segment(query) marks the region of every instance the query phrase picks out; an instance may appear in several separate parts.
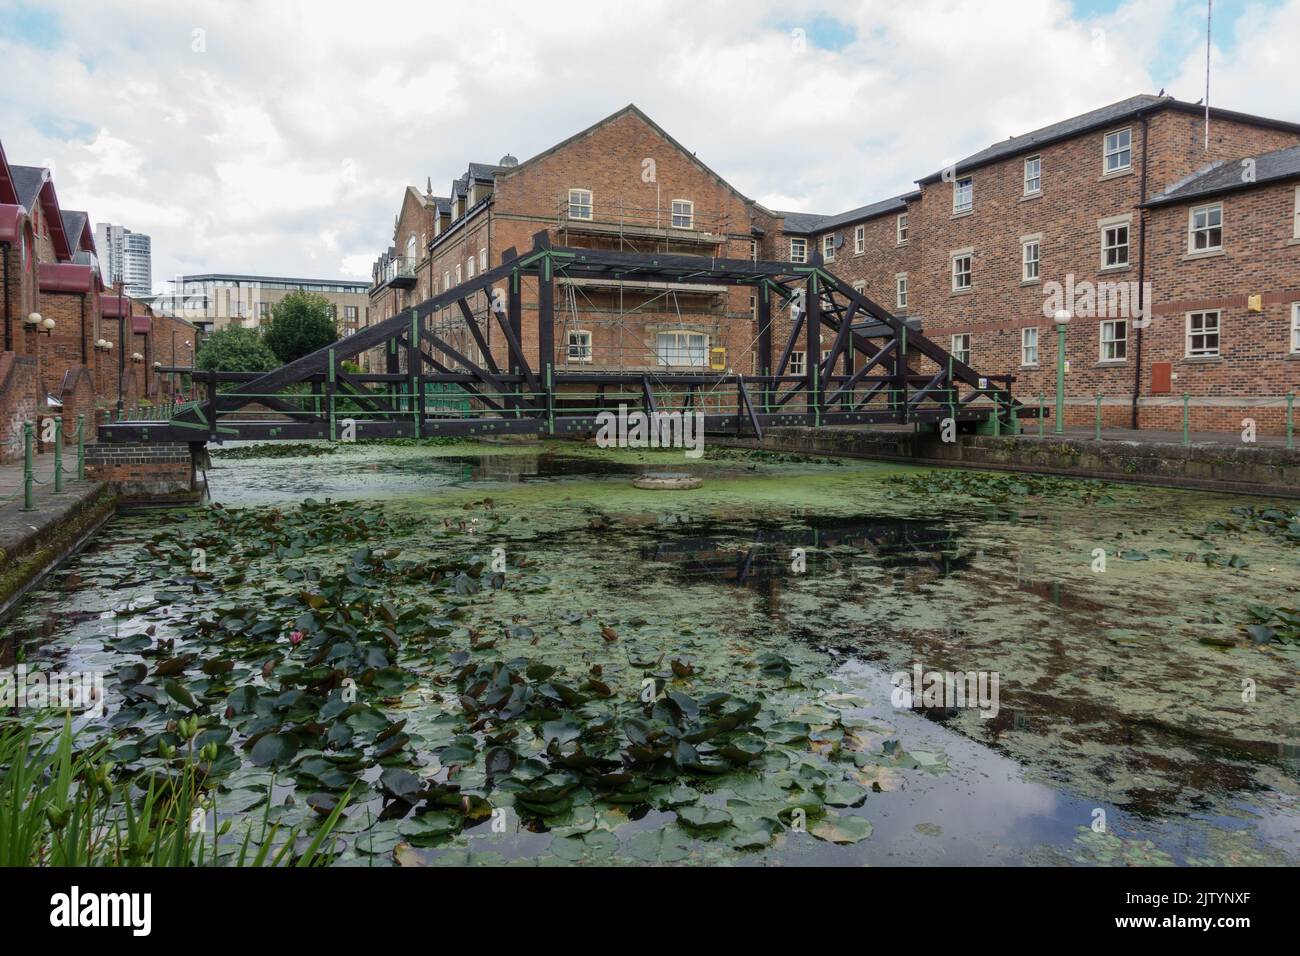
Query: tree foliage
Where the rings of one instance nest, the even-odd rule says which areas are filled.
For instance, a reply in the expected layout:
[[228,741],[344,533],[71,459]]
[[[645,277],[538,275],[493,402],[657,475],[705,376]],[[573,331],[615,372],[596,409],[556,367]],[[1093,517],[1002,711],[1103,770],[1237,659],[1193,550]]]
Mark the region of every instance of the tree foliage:
[[332,344],[339,338],[333,307],[323,295],[301,291],[294,291],[272,306],[270,319],[264,333],[265,343],[282,363],[287,363]]
[[275,369],[281,364],[257,331],[233,324],[206,337],[196,355],[195,364],[197,369],[242,372],[265,372]]

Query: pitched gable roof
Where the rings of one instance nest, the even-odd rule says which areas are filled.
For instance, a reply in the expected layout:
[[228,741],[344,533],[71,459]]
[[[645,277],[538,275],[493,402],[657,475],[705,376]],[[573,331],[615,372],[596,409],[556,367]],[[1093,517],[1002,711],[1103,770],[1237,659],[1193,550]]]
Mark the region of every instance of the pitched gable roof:
[[919,191],[913,191],[833,215],[817,215],[791,212],[777,213],[784,217],[785,223],[784,231],[791,234],[808,235],[871,219],[885,214],[906,212],[908,200],[919,196]]
[[40,202],[58,260],[65,261],[72,259],[72,251],[59,206],[53,182],[48,169],[42,167],[12,166],[11,168],[20,202],[30,214],[36,202]]
[[[963,172],[1026,152],[1030,152],[1059,141],[1137,118],[1143,113],[1165,109],[1173,109],[1203,116],[1204,106],[1165,96],[1140,94],[992,145],[957,162],[952,169],[957,172]],[[1211,107],[1211,117],[1300,133],[1299,124]],[[930,183],[941,179],[941,170],[916,181],[920,184]]]
[[12,173],[3,149],[3,145],[0,141],[0,205],[20,205]]
[[87,212],[74,210],[63,210],[62,217],[64,230],[74,254],[80,251],[96,253],[93,234]]
[[615,112],[543,151],[513,166],[498,167],[496,175],[505,178],[512,176],[625,116],[633,116],[648,126],[674,148],[678,150],[703,172],[742,201],[756,206],[765,212],[771,212],[743,194],[699,159],[694,153],[679,142],[634,104],[629,104]]
[[1170,186],[1162,193],[1148,200],[1146,207],[1161,206],[1256,187],[1270,183],[1300,178],[1300,144],[1251,158],[1254,162],[1253,178],[1248,180],[1243,175],[1242,160],[1219,161]]

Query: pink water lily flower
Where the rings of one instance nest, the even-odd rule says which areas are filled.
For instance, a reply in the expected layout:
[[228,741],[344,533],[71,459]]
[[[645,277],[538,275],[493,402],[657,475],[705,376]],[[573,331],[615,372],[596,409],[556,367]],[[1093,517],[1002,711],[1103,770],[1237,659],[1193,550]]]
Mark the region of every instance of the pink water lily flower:
[[299,630],[290,632],[289,639],[290,644],[296,646],[301,642],[304,636],[303,632]]

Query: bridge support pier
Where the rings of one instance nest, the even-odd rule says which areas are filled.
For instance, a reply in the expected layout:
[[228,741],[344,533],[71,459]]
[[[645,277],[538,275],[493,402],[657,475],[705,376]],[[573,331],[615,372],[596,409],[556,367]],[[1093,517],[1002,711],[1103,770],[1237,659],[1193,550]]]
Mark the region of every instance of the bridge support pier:
[[187,502],[197,499],[196,464],[206,460],[206,447],[203,443],[163,442],[142,442],[127,443],[99,443],[87,446],[85,459],[87,479],[111,484],[118,498],[143,504]]

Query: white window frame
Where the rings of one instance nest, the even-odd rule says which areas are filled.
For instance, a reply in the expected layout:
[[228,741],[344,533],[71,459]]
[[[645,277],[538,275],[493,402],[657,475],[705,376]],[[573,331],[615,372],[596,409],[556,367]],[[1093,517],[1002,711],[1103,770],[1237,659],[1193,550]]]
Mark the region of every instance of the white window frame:
[[1035,282],[1040,281],[1041,271],[1041,235],[1021,238],[1022,257],[1022,282]]
[[951,354],[958,360],[969,366],[973,348],[973,333],[958,333],[951,336]]
[[[799,237],[790,237],[790,261],[797,263],[807,263],[807,239]],[[796,254],[796,248],[798,248],[798,252]]]
[[569,220],[591,221],[594,217],[594,197],[591,190],[580,188],[569,188],[568,193],[568,216]]
[[[688,330],[661,330],[656,333],[655,349],[657,362],[660,366],[698,368],[708,368],[711,340],[707,333]],[[691,348],[690,341],[694,336],[703,340],[703,348],[698,362],[690,360]],[[670,355],[666,359],[662,341],[665,336],[670,336],[677,340],[685,339],[686,345],[675,345]],[[685,356],[687,361],[674,361]]]
[[[1100,228],[1100,266],[1101,270],[1127,268],[1131,266],[1131,242],[1132,238],[1131,219],[1126,218],[1122,220],[1102,221]],[[1110,234],[1120,229],[1125,229],[1125,238],[1123,243],[1110,242]],[[1119,249],[1123,249],[1123,261],[1108,262],[1108,254],[1114,251],[1118,257]]]
[[[1224,223],[1223,206],[1221,202],[1215,202],[1189,208],[1188,219],[1188,255],[1196,255],[1223,250],[1223,233]],[[1218,233],[1218,243],[1213,245],[1209,244],[1210,234],[1217,229]],[[1201,247],[1196,245],[1198,235],[1204,233],[1206,238],[1206,245]],[[1205,225],[1197,226],[1197,216],[1202,213],[1206,214]],[[1211,224],[1211,216],[1212,212],[1217,212],[1218,220],[1217,224]]]
[[1099,327],[1099,343],[1098,362],[1108,364],[1119,364],[1127,361],[1128,324],[1126,319],[1101,320]]
[[[1132,168],[1132,126],[1112,130],[1103,135],[1103,175],[1118,173]],[[1122,146],[1117,138],[1127,133],[1127,141]],[[1115,146],[1111,145],[1112,136],[1116,138]],[[1116,158],[1115,163],[1112,167],[1112,157]],[[1120,161],[1120,156],[1127,156],[1124,160]]]
[[[686,199],[673,199],[670,206],[670,221],[673,229],[694,229],[694,204],[692,200]],[[683,207],[680,212],[679,207]]]
[[451,288],[450,275],[450,271],[444,271],[443,276],[443,292]]
[[750,253],[752,261],[757,261],[759,257],[760,245],[758,239],[750,239]]
[[1039,366],[1040,334],[1037,326],[1021,328],[1021,357],[1020,366],[1026,368]]
[[821,243],[823,259],[827,263],[835,260],[835,247],[834,245],[835,233],[828,233],[822,237]]
[[475,269],[476,261],[475,256],[471,255],[467,257],[466,266],[466,275],[467,279],[472,279],[475,274]]
[[[958,215],[973,211],[973,176],[964,176],[953,181],[952,213]],[[965,193],[967,200],[964,205],[959,204],[959,199]]]
[[[970,291],[973,287],[973,252],[968,250],[950,253],[950,260],[951,291],[955,293]],[[958,270],[959,260],[967,260],[965,270]],[[964,285],[959,284],[959,276],[964,276],[966,281]]]
[[896,298],[896,307],[900,310],[906,310],[908,307],[908,274],[905,272],[896,274],[895,278]]
[[[1041,153],[1025,158],[1023,166],[1023,196],[1034,196],[1041,193],[1042,180]],[[1035,164],[1031,174],[1031,163]],[[1036,184],[1031,187],[1031,183]]]
[[[588,364],[593,361],[593,337],[591,331],[582,329],[568,330],[566,338],[566,356],[568,361]],[[574,341],[576,336],[578,342]]]
[[[1222,334],[1222,310],[1200,310],[1186,313],[1185,320],[1185,358],[1221,358]],[[1199,349],[1193,349],[1193,336],[1207,337],[1214,335],[1215,343],[1212,349],[1203,342]],[[1193,331],[1193,317],[1201,318],[1201,330]],[[1212,316],[1214,320],[1213,331],[1208,330],[1205,320]]]
[[855,227],[854,241],[855,245],[855,254],[860,255],[865,252],[865,225],[860,224]]
[[1291,303],[1290,346],[1290,354],[1296,355],[1300,355],[1300,301]]
[[479,272],[486,272],[488,267],[488,255],[486,247],[481,247],[479,251]]
[[455,272],[456,284],[458,285],[463,281],[462,267],[458,262],[455,268]]
[[909,237],[909,217],[907,213],[903,213],[896,216],[896,244],[901,246],[908,243]]
[[865,293],[866,284],[865,280],[857,280],[852,283],[852,288],[859,293]]
[[805,362],[806,352],[803,350],[792,350],[790,353],[786,374],[794,376],[800,376],[805,374]]

